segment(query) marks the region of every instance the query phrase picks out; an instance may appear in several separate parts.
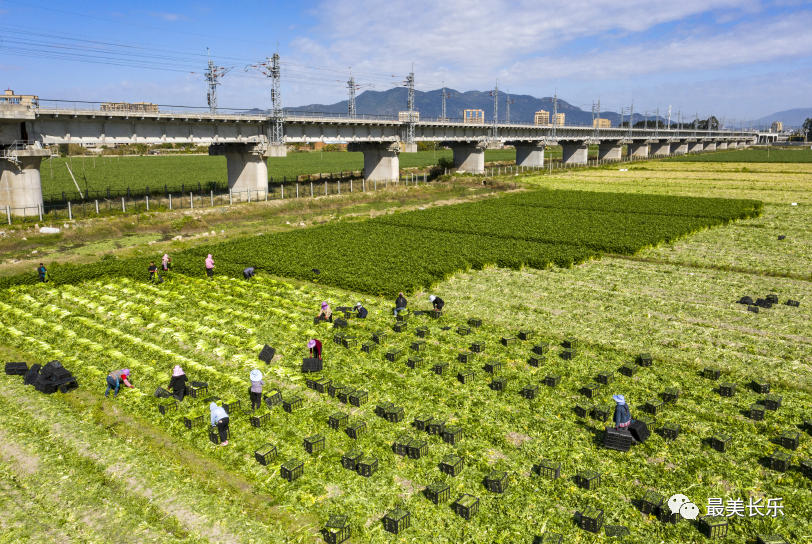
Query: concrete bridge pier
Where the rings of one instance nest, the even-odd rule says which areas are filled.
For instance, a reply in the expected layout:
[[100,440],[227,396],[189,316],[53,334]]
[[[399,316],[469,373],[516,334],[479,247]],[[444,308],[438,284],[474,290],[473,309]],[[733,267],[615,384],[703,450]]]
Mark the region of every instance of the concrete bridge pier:
[[282,150],[276,149],[283,146],[271,146],[273,150],[262,144],[250,143],[246,144],[214,144],[209,146],[209,156],[226,156],[227,168],[228,188],[233,191],[260,191],[263,195],[268,189],[268,173],[266,160],[267,156],[280,156]]
[[719,150],[726,150],[728,147],[728,143],[725,141],[720,141],[716,143],[716,149]]
[[727,143],[727,149],[737,149],[738,147],[738,142],[734,141],[731,141]]
[[670,147],[670,153],[677,155],[685,155],[688,151],[688,142],[684,140],[676,141],[671,142]]
[[582,141],[563,141],[558,143],[562,146],[562,164],[587,164],[588,160],[588,144]]
[[622,145],[620,141],[607,141],[605,142],[601,142],[598,147],[598,159],[603,160],[621,160],[622,156]]
[[713,141],[709,141],[704,143],[704,150],[707,151],[715,151],[717,147],[717,142]]
[[50,151],[26,145],[27,149],[11,151],[11,155],[14,159],[0,160],[0,208],[4,208],[0,212],[5,212],[5,206],[11,207],[10,213],[16,215],[36,216],[43,207],[43,200],[40,167],[43,158],[50,155]]
[[648,143],[642,142],[635,142],[627,144],[627,156],[632,157],[647,157],[649,153]]
[[443,142],[441,145],[451,148],[453,152],[454,167],[459,171],[477,174],[485,173],[484,160],[484,151],[487,146],[486,142],[474,141],[468,142]]
[[507,142],[508,145],[513,145],[516,151],[516,165],[524,167],[544,167],[544,157],[545,145],[537,142]]
[[695,141],[691,142],[688,142],[688,153],[693,153],[702,152],[704,149],[704,143],[701,141]]
[[352,142],[348,144],[348,151],[353,152],[362,152],[364,155],[364,179],[370,181],[376,181],[395,180],[399,179],[399,154],[401,151],[401,146],[400,142],[395,141],[393,142]]
[[650,144],[650,154],[653,156],[666,156],[670,154],[671,145],[666,141],[661,141]]

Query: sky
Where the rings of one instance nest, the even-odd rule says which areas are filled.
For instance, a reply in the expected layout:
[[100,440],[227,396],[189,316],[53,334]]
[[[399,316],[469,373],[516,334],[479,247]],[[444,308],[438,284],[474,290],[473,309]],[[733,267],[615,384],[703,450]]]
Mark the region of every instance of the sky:
[[756,119],[781,110],[812,107],[812,2],[796,0],[623,0],[570,0],[563,2],[484,0],[291,1],[165,2],[142,0],[136,3],[11,1],[0,0],[0,86],[55,100],[151,102],[166,105],[206,107],[207,47],[215,64],[229,69],[217,90],[220,108],[270,108],[271,82],[260,70],[267,57],[278,50],[283,66],[281,99],[284,108],[316,103],[330,104],[346,99],[350,72],[360,89],[384,90],[403,84],[413,66],[417,90],[429,91],[445,86],[460,91],[492,89],[497,82],[500,90],[541,97],[554,95],[587,110],[599,99],[603,111],[619,111],[634,104],[634,111],[682,112],[684,118],[715,116],[729,120]]

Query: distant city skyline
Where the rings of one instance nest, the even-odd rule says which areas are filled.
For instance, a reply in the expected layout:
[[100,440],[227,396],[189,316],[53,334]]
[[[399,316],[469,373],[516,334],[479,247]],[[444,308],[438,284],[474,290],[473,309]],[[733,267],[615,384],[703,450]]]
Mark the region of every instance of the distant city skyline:
[[346,99],[350,66],[356,82],[382,92],[402,82],[414,64],[417,90],[428,91],[447,86],[461,91],[490,90],[498,79],[500,90],[540,97],[556,94],[584,110],[600,98],[602,111],[618,111],[634,102],[636,112],[678,110],[689,116],[755,120],[780,111],[812,107],[809,90],[812,79],[812,6],[793,0],[711,0],[560,3],[452,0],[443,3],[357,0],[353,3],[280,1],[271,5],[245,1],[228,5],[204,2],[142,3],[124,6],[75,1],[68,4],[0,0],[0,84],[22,94],[35,94],[43,98],[206,106],[206,47],[217,65],[232,67],[217,91],[221,108],[270,108],[270,82],[258,71],[244,67],[262,62],[278,48],[283,64],[282,104],[287,108],[316,103],[333,104]]

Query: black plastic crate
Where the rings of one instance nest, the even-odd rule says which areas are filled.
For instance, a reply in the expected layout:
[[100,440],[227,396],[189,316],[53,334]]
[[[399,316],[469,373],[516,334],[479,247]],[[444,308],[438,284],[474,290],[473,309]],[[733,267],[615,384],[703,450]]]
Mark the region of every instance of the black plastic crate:
[[755,313],[759,313],[759,307],[755,305],[750,305],[747,307],[747,311],[750,312]]
[[270,422],[270,418],[271,414],[267,413],[260,415],[250,417],[250,425],[256,428],[260,428],[264,425]]
[[710,441],[712,448],[720,452],[726,452],[729,445],[732,440],[731,436],[725,433],[718,433],[712,436]]
[[441,310],[433,309],[428,311],[426,315],[434,319],[438,319],[443,316],[443,312]]
[[594,418],[602,422],[606,422],[613,414],[613,407],[608,404],[600,404],[595,406],[594,406],[592,414]]
[[774,294],[768,294],[766,297],[767,302],[769,302],[772,304],[777,304],[779,301],[778,295]]
[[361,351],[365,353],[371,353],[377,346],[377,344],[373,342],[363,342],[361,346]]
[[158,405],[159,411],[163,416],[171,412],[176,412],[178,407],[177,401],[172,400],[170,401],[166,401]]
[[578,340],[574,338],[566,338],[562,343],[562,347],[569,349],[577,349],[578,347]]
[[339,391],[338,390],[336,397],[342,404],[348,404],[350,395],[354,393],[355,389],[351,387],[346,387]]
[[771,468],[776,471],[785,472],[790,468],[792,459],[791,455],[785,452],[781,451],[776,451],[771,455],[769,459]]
[[280,468],[280,474],[282,478],[290,482],[292,482],[302,476],[303,472],[303,462],[296,459],[291,459],[282,464]]
[[574,360],[577,355],[577,350],[575,349],[565,349],[561,351],[560,355],[562,359],[567,360]]
[[808,432],[812,433],[812,418],[808,419],[804,419],[803,422],[803,428]]
[[546,531],[541,537],[537,544],[562,544],[563,540],[563,535],[559,533],[550,532]]
[[775,534],[770,535],[756,535],[756,544],[790,544],[783,536]]
[[438,375],[443,375],[448,367],[448,363],[436,363],[432,368],[433,372]]
[[411,369],[417,369],[421,367],[424,363],[424,358],[417,356],[412,356],[407,361],[407,366]]
[[450,499],[450,486],[443,482],[437,481],[426,487],[425,492],[427,498],[437,505]]
[[600,372],[597,376],[597,380],[599,384],[604,385],[609,385],[613,383],[614,379],[614,372],[608,371]]
[[522,388],[521,393],[522,396],[527,399],[530,400],[534,399],[538,393],[538,389],[539,389],[538,385],[532,384],[527,384]]
[[460,474],[464,467],[464,461],[461,457],[454,455],[446,455],[441,461],[439,467],[441,472],[453,477]]
[[459,371],[457,377],[460,382],[464,384],[472,382],[474,378],[474,371],[471,369],[464,369]]
[[337,412],[330,415],[328,419],[328,424],[333,430],[338,430],[346,426],[348,422],[348,414],[343,412]]
[[396,508],[390,511],[384,516],[383,521],[384,529],[388,532],[394,534],[398,534],[410,527],[410,512],[407,511],[400,508]]
[[423,457],[428,454],[428,443],[425,441],[416,439],[411,441],[407,448],[407,456],[411,459],[419,459]]
[[341,344],[344,348],[358,347],[358,341],[356,336],[348,335],[342,339]]
[[[218,445],[221,443],[219,432],[216,428],[210,428],[209,433],[209,439],[213,444]],[[226,429],[226,440],[230,439],[230,429]]]
[[457,330],[458,334],[463,335],[469,335],[471,332],[471,328],[467,326],[459,326]]
[[327,318],[319,316],[315,317],[314,316],[313,324],[316,325],[321,324],[319,323],[324,323],[328,322]]
[[425,326],[422,326],[415,329],[415,333],[418,337],[422,338],[426,338],[430,336],[430,332],[429,328]]
[[464,364],[466,364],[472,361],[474,356],[473,352],[466,351],[458,354],[458,361]]
[[275,459],[277,455],[277,451],[276,447],[269,443],[266,443],[254,452],[256,461],[261,465],[266,466],[271,463]]
[[763,421],[765,414],[765,409],[764,405],[758,404],[751,404],[749,412],[750,418],[756,421]]
[[644,514],[653,514],[659,509],[665,500],[664,496],[654,491],[650,490],[643,495],[640,501],[640,511]]
[[272,408],[277,405],[283,402],[282,396],[280,391],[275,389],[271,389],[268,394],[264,396],[264,400],[268,408]]
[[394,349],[394,348],[387,351],[385,355],[386,360],[390,362],[394,362],[403,355],[402,349]]
[[657,398],[653,398],[648,400],[647,400],[645,404],[645,408],[647,412],[653,415],[657,415],[661,413],[664,405],[663,401]]
[[678,388],[670,387],[665,389],[662,395],[663,399],[667,403],[672,403],[676,402],[679,398],[681,392]]
[[325,449],[325,440],[324,436],[320,435],[313,435],[304,438],[303,443],[306,452],[311,454],[316,453]]
[[665,423],[660,430],[664,439],[669,440],[673,440],[677,439],[681,430],[681,425],[674,423]]
[[560,478],[560,473],[561,463],[549,460],[542,459],[539,463],[538,468],[539,476],[549,479],[554,480]]
[[184,424],[188,430],[204,426],[204,415],[203,414],[196,416],[184,416]]
[[357,462],[364,457],[364,453],[361,449],[354,448],[347,452],[342,456],[342,466],[344,469],[356,471],[357,467]]
[[302,397],[294,396],[282,401],[283,410],[289,413],[291,413],[295,410],[302,408],[303,404]]
[[469,494],[464,494],[454,502],[454,510],[456,514],[467,520],[470,520],[472,516],[477,514],[479,506],[479,499]]
[[349,437],[356,440],[360,438],[366,432],[367,426],[366,422],[360,421],[347,425],[345,431]]
[[483,353],[485,350],[485,343],[480,341],[481,342],[473,342],[470,346],[469,348],[471,352],[476,353]]
[[638,365],[644,367],[648,367],[652,366],[652,356],[648,353],[641,353],[637,356],[636,361]]
[[576,480],[579,487],[588,490],[592,490],[596,489],[600,486],[601,480],[600,474],[598,472],[590,470],[585,470],[577,473]]
[[375,410],[375,414],[380,417],[385,417],[385,411],[393,407],[393,403],[389,402],[383,402],[377,404]]
[[639,367],[635,364],[631,363],[627,363],[622,366],[619,370],[621,374],[628,377],[632,377],[636,374]]
[[547,343],[541,343],[534,345],[534,346],[532,350],[533,353],[539,355],[546,355],[549,351],[549,344]]
[[770,394],[770,383],[765,381],[755,380],[751,383],[751,387],[755,393],[760,394]]
[[387,333],[384,331],[376,331],[372,336],[372,340],[377,344],[382,344],[386,342],[387,337]]
[[575,407],[575,412],[577,416],[583,418],[588,417],[591,413],[594,407],[592,404],[578,402]]
[[404,434],[396,438],[391,447],[392,450],[396,455],[405,456],[408,454],[408,447],[413,439],[408,435]]
[[505,492],[508,487],[508,475],[506,471],[493,470],[485,479],[485,486],[488,491],[500,494]]
[[431,435],[441,435],[445,428],[446,422],[440,419],[432,419],[426,426],[426,432]]
[[333,339],[334,344],[339,345],[341,345],[343,340],[346,335],[346,333],[339,331],[334,334]]
[[434,419],[433,416],[427,415],[420,415],[415,417],[413,421],[413,425],[417,430],[424,431],[427,429],[427,425]]
[[703,371],[704,377],[713,380],[717,380],[720,378],[721,372],[720,370],[716,368],[706,367]]
[[779,442],[782,447],[793,450],[797,450],[799,446],[800,437],[800,433],[795,431],[783,431],[779,437]]
[[482,326],[482,320],[478,318],[471,318],[467,320],[467,324],[471,327],[476,328],[478,328]]
[[319,393],[323,394],[328,391],[329,386],[332,384],[332,380],[328,378],[323,377],[313,381],[313,385],[315,390]]
[[411,350],[419,352],[421,351],[425,351],[427,345],[425,340],[417,340],[419,341],[412,342],[410,346]]
[[545,378],[544,383],[549,387],[555,387],[559,385],[562,376],[555,374],[548,374]]
[[326,525],[324,531],[325,539],[328,544],[340,544],[351,538],[351,529],[346,516],[332,515]]
[[604,530],[607,537],[616,537],[621,538],[630,535],[630,532],[628,528],[622,525],[605,525]]
[[600,385],[596,383],[588,383],[581,388],[581,393],[588,398],[592,398],[596,397],[599,393],[600,389]]
[[490,385],[489,383],[490,388],[494,391],[504,391],[507,389],[508,381],[509,381],[507,377],[496,377],[492,379]]
[[218,402],[223,399],[217,396],[211,396],[207,398],[206,398],[202,401],[204,405],[207,405],[213,402]]
[[623,452],[627,452],[630,450],[632,441],[632,436],[628,430],[624,429],[617,429],[614,427],[606,427],[604,437],[604,447],[610,449]]
[[497,361],[492,361],[485,363],[485,371],[491,374],[496,375],[500,374],[502,370],[502,363]]
[[351,405],[358,407],[362,406],[368,402],[368,392],[361,390],[354,390],[349,396],[349,401]]
[[528,362],[529,365],[535,368],[539,368],[546,363],[546,356],[534,354],[529,357]]
[[347,320],[342,318],[338,318],[334,320],[333,324],[333,328],[347,328],[349,324]]
[[371,476],[377,471],[378,467],[378,460],[376,457],[366,456],[358,460],[356,470],[358,474],[362,476],[367,478]]
[[517,341],[516,337],[512,336],[503,336],[502,335],[501,340],[502,345],[507,347],[508,346],[515,345]]
[[222,404],[223,409],[230,415],[238,413],[239,410],[241,410],[241,401],[236,399],[232,399],[227,401]]
[[782,401],[782,396],[773,394],[769,394],[765,396],[764,403],[765,409],[774,411],[781,407]]
[[720,516],[704,516],[699,518],[699,523],[700,531],[708,538],[720,539],[725,537],[727,535],[728,527],[728,521],[726,517]]
[[596,534],[600,532],[604,522],[604,512],[602,509],[598,509],[588,505],[580,514],[579,525],[581,529]]
[[799,301],[788,299],[785,304],[788,306],[793,307],[799,307]]
[[461,427],[456,426],[446,426],[442,432],[442,437],[443,441],[451,445],[455,445],[459,443],[463,436],[463,432]]
[[332,383],[327,386],[327,391],[329,396],[335,398],[348,386],[338,383]]
[[675,524],[681,519],[682,519],[679,513],[672,513],[670,509],[666,504],[657,509],[656,516],[659,521],[663,523],[668,523]]
[[523,341],[532,340],[535,336],[535,332],[530,330],[520,330],[518,334],[519,339]]
[[726,397],[731,397],[735,396],[736,388],[736,384],[729,382],[725,382],[720,384],[719,391],[721,396]]
[[387,409],[384,416],[387,421],[391,423],[396,423],[402,421],[404,417],[404,409],[401,407],[394,407],[394,406],[388,409]]
[[812,479],[812,459],[809,459],[800,461],[800,468],[803,475],[808,478]]
[[772,308],[772,303],[765,299],[760,298],[756,300],[756,306],[763,308],[768,309]]
[[23,362],[10,362],[5,364],[5,375],[17,375],[24,376],[28,371],[28,367],[27,363]]
[[396,317],[396,322],[401,322],[405,323],[409,320],[411,316],[411,312],[408,310],[399,311]]

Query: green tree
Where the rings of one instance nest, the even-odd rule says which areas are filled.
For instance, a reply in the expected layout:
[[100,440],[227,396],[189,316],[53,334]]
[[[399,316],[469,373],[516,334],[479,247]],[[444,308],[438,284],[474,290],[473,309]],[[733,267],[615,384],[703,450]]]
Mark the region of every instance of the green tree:
[[802,133],[806,135],[807,140],[809,140],[812,136],[812,118],[807,118],[804,122],[802,126]]

